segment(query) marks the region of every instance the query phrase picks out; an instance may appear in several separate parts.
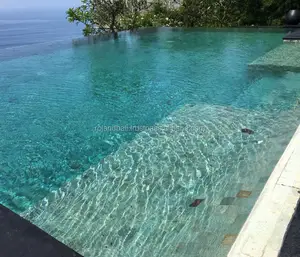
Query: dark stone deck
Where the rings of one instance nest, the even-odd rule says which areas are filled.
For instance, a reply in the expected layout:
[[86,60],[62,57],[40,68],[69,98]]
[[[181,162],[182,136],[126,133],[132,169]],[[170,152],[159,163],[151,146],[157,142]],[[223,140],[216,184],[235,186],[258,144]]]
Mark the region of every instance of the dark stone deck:
[[286,233],[279,257],[300,257],[300,203],[299,201],[294,214],[294,215],[289,225],[288,229]]
[[21,217],[0,204],[0,239],[1,251],[0,256],[3,257],[82,257],[82,256],[66,246],[45,232]]

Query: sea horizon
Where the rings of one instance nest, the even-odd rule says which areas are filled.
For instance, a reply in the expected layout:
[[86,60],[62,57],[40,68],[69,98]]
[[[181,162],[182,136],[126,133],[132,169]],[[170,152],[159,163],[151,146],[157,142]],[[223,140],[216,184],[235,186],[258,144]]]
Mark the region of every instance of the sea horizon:
[[66,11],[69,7],[63,8],[31,8],[9,9],[0,9],[0,49],[10,48],[14,47],[37,44],[61,40],[68,40],[74,38],[82,37],[82,26],[74,24],[68,22],[66,16]]

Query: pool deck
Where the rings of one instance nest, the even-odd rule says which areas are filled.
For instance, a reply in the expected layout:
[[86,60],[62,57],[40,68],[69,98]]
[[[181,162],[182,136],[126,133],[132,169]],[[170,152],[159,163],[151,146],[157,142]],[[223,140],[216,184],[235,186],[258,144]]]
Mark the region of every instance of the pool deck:
[[0,233],[1,257],[82,257],[82,256],[49,235],[45,232],[0,204]]
[[[286,255],[286,244],[293,244],[290,230],[288,230],[297,220],[295,209],[299,200],[300,180],[300,172],[298,172],[300,165],[300,149],[299,145],[300,139],[300,125],[281,158],[277,164],[248,218],[237,238],[228,255],[230,257],[267,257],[284,256],[300,256],[298,255]],[[281,251],[282,244],[283,246]]]
[[300,239],[300,203],[299,201],[293,218],[289,226],[289,228],[285,236],[285,238],[280,252],[279,257],[289,257],[293,256],[294,257],[300,256],[300,243],[299,245]]

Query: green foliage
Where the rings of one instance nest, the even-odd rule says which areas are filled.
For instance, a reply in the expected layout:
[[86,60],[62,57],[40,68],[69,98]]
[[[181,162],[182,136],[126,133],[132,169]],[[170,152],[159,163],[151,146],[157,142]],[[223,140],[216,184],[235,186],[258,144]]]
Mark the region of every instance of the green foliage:
[[143,27],[159,27],[164,26],[175,27],[182,26],[182,22],[180,18],[181,14],[180,8],[169,8],[163,3],[159,1],[155,1],[152,5],[148,5],[142,12],[135,13],[133,12],[129,12],[121,17],[120,21],[124,30],[132,30]]
[[262,0],[262,14],[267,14],[265,21],[266,25],[275,25],[282,24],[284,21],[284,16],[289,10],[294,9],[300,9],[300,1],[298,0]]
[[83,30],[83,34],[86,36],[94,33],[93,22],[93,14],[94,16],[93,8],[90,1],[86,0],[82,0],[82,4],[80,7],[74,8],[69,8],[66,13],[67,14],[67,18],[69,22],[82,23],[86,26],[85,27]]
[[96,24],[100,31],[109,32],[115,32],[119,30],[120,30],[120,25],[118,21],[120,16],[124,14],[126,10],[125,0],[94,0],[94,23]]
[[284,16],[288,10],[300,8],[300,0],[180,0],[181,4],[176,6],[172,5],[169,0],[157,0],[153,1],[141,0],[81,0],[82,6],[75,8],[70,8],[67,12],[67,17],[70,22],[82,23],[86,26],[83,31],[84,35],[95,34],[105,32],[115,32],[119,30],[133,30],[142,27],[176,26],[193,27],[224,27],[248,25],[281,25],[284,21]]
[[77,24],[82,23],[86,26],[85,27],[83,30],[84,37],[85,36],[92,34],[93,34],[93,22],[92,24],[93,18],[93,13],[91,5],[90,7],[90,2],[86,0],[81,0],[82,4],[80,7],[74,8],[69,8],[66,13],[67,14],[67,18],[69,22],[74,22]]
[[69,22],[83,23],[85,26],[83,32],[84,36],[106,32],[115,32],[120,29],[120,25],[118,21],[120,15],[125,14],[126,10],[125,0],[81,0],[82,4],[80,7],[68,9],[66,13]]
[[182,6],[183,10],[183,20],[185,26],[215,26],[219,27],[226,26],[257,25],[281,25],[284,21],[284,17],[288,10],[300,8],[300,0],[183,0]]
[[153,3],[151,12],[156,15],[167,14],[169,10],[168,9],[166,5],[166,4],[161,1],[157,1],[153,2]]
[[209,6],[206,2],[202,1],[194,0],[183,0],[182,6],[181,8],[184,26],[188,27],[203,26],[203,21],[205,20],[203,16],[203,15],[207,16],[207,15],[210,10],[211,6]]

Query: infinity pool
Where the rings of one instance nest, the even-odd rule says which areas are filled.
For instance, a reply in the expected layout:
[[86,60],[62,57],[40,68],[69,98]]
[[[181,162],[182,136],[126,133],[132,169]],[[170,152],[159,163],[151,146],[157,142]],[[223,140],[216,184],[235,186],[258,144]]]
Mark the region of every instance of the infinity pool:
[[[249,69],[248,64],[282,44],[282,33],[239,30],[196,30],[158,29],[152,32],[124,33],[116,40],[106,40],[96,44],[57,49],[51,52],[11,59],[0,62],[0,201],[9,208],[23,215],[46,231],[87,257],[106,256],[134,257],[141,256],[225,256],[251,210],[265,183],[299,123],[300,107],[295,106],[300,95],[300,74],[289,72],[266,72]],[[253,135],[243,135],[240,131],[245,126],[255,131]],[[189,206],[196,199],[204,199],[198,207]]]

